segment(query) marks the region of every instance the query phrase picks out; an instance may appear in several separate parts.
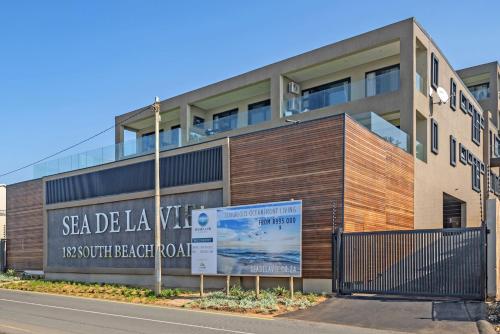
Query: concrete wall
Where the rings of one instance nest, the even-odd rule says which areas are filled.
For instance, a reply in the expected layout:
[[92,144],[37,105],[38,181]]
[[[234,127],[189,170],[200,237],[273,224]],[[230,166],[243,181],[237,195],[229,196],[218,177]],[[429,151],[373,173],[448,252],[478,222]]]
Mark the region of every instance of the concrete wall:
[[[417,25],[415,31],[415,37],[427,50],[428,75],[430,79],[430,63],[431,53],[434,53],[439,60],[439,86],[450,92],[450,79],[453,78],[457,85],[457,106],[456,111],[451,110],[449,102],[443,105],[431,104],[439,101],[436,92],[433,93],[433,100],[430,99],[428,94],[423,94],[415,88],[414,93],[414,109],[425,117],[427,142],[427,163],[415,158],[415,228],[443,228],[443,192],[466,202],[466,227],[480,226],[484,213],[481,200],[481,194],[472,190],[472,169],[470,165],[464,165],[460,163],[458,154],[456,167],[450,166],[450,134],[457,139],[457,152],[461,143],[483,161],[483,146],[485,142],[483,137],[479,146],[472,142],[471,130],[472,124],[472,117],[460,110],[459,94],[461,89],[477,108],[481,109],[479,104],[475,102],[460,78],[437,47]],[[438,154],[431,153],[430,145],[431,131],[430,124],[432,118],[439,124],[439,150]],[[429,80],[426,87],[430,87]],[[486,177],[482,175],[482,180]]]
[[491,199],[487,201],[487,209],[488,213],[487,226],[489,233],[487,236],[487,242],[488,246],[487,251],[487,293],[488,297],[495,298],[496,300],[500,299],[500,227],[497,223],[500,219],[500,201],[497,199]]

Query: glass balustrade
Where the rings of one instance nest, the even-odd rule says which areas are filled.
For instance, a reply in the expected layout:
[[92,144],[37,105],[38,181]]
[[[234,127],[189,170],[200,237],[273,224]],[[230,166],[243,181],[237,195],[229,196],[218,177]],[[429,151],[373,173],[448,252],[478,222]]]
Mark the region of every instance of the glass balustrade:
[[416,82],[415,82],[417,90],[421,92],[421,93],[425,95],[426,93],[426,83],[423,76],[417,72],[416,73],[416,78],[415,76]]
[[378,115],[373,112],[368,112],[352,115],[351,117],[366,128],[372,132],[385,140],[390,143],[408,152],[409,152],[409,138],[408,134],[401,130]]
[[[144,137],[79,153],[40,163],[34,166],[33,174],[35,178],[96,166],[112,162],[144,155],[154,153],[155,145],[154,135],[144,136]],[[189,136],[189,141],[183,143],[181,136],[182,130],[179,128],[160,132],[160,150],[164,151],[200,142],[208,139],[212,136],[232,130],[262,123],[270,120],[271,116],[270,106],[263,106],[265,107],[256,108],[246,112],[239,112],[233,115],[204,122],[191,126]]]
[[424,145],[420,142],[421,141],[416,140],[416,157],[420,160],[425,162],[426,160],[426,154]]
[[285,99],[284,104],[284,115],[288,116],[302,113],[317,109],[333,106],[387,93],[399,90],[400,86],[400,70],[396,68],[383,74],[369,76],[362,80],[351,82],[346,81],[331,88],[311,93],[307,93],[300,96]]
[[[134,157],[150,154],[154,152],[154,136],[150,136],[136,139],[83,152],[40,163],[34,166],[33,173],[35,178],[91,167]],[[176,148],[181,146],[181,129],[178,128],[162,132],[160,138],[160,148],[162,151]]]
[[248,126],[262,123],[270,120],[271,116],[271,110],[269,105],[243,112],[239,112],[236,114],[212,120],[202,122],[191,126],[189,135],[189,139],[191,143],[201,142],[211,136],[237,129],[243,128]]

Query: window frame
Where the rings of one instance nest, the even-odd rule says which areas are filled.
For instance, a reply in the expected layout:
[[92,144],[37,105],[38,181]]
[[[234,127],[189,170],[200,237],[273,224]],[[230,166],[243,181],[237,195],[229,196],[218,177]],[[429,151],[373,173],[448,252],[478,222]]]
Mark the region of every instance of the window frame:
[[473,115],[471,124],[472,126],[472,130],[471,128],[472,134],[472,141],[478,146],[480,145],[481,139],[481,117],[479,111],[475,108],[473,106]]
[[450,108],[454,111],[456,111],[456,107],[457,89],[457,85],[454,79],[452,77],[450,80]]
[[319,107],[314,108],[310,106],[306,107],[309,111],[316,110],[342,104],[349,103],[351,102],[351,77],[347,77],[342,79],[329,82],[302,90],[301,92],[302,102],[304,104],[310,104],[309,99],[310,99],[309,95],[328,90],[333,88],[340,87],[340,84],[344,85],[344,87],[347,82],[347,97],[346,101],[342,101],[341,103],[332,104],[328,104],[324,103]]
[[452,135],[450,135],[450,165],[454,167],[456,167],[457,163],[456,154],[457,156],[457,143],[456,138]]
[[[228,110],[214,114],[212,115],[213,127],[213,131],[216,133],[234,130],[238,128],[238,120],[239,108],[234,108],[229,110]],[[236,115],[235,119],[236,123],[235,127],[225,127],[221,128],[219,124],[220,123],[216,123],[217,121],[221,119],[227,118]],[[216,125],[217,124],[217,129],[215,125]]]
[[431,138],[430,137],[431,147],[431,152],[437,155],[439,152],[439,126],[435,119],[431,118],[431,128],[430,132]]
[[460,143],[459,146],[459,158],[460,162],[464,165],[467,165],[468,153],[468,152],[467,148]]
[[468,111],[468,106],[469,102],[467,98],[463,92],[464,91],[460,90],[460,108],[466,115]]
[[193,127],[199,128],[203,129],[204,127],[205,119],[202,117],[195,115],[193,117]]
[[[271,112],[270,105],[271,107],[271,102],[270,98],[265,100],[261,101],[249,104],[248,103],[247,109],[248,121],[248,125],[253,125],[262,123],[271,120]],[[255,116],[255,112],[257,111],[261,112],[262,111],[264,107],[269,107],[266,112],[265,119],[262,121],[256,122],[252,121],[252,116],[256,117]]]
[[474,156],[471,168],[472,184],[472,189],[477,192],[481,192],[481,172],[480,161],[475,157]]
[[[401,85],[401,81],[400,74],[401,68],[400,63],[388,66],[374,70],[366,72],[365,73],[365,97],[371,97],[380,95],[396,91],[400,89]],[[377,77],[377,72],[386,71],[391,70],[396,68],[399,73],[398,78],[398,89],[396,90],[390,90],[382,92],[378,92],[377,90],[376,81],[375,82],[375,94],[373,95],[368,95],[368,75],[372,73],[375,73],[375,81]],[[386,73],[382,73],[381,75],[385,74]]]
[[436,56],[434,52],[432,53],[431,54],[431,86],[435,89],[437,89],[439,85],[439,60]]

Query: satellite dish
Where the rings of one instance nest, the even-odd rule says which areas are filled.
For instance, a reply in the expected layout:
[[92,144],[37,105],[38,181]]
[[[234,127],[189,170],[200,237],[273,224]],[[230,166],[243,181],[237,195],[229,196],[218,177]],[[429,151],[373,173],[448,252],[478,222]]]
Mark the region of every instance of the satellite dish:
[[434,92],[432,88],[433,87],[429,87],[429,96],[432,97],[433,92]]
[[440,103],[445,103],[449,100],[449,96],[445,89],[441,87],[438,87],[437,90],[437,94],[440,100]]

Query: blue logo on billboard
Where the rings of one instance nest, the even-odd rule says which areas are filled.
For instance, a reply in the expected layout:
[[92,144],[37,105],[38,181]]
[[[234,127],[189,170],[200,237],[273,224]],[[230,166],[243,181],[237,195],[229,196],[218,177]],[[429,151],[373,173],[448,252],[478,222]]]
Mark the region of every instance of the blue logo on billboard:
[[205,213],[201,213],[198,218],[198,224],[203,227],[207,225],[208,223],[208,215]]

